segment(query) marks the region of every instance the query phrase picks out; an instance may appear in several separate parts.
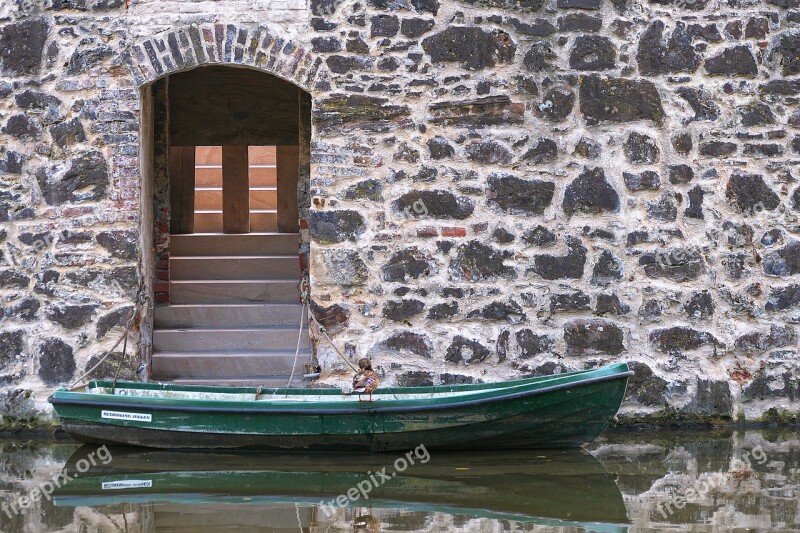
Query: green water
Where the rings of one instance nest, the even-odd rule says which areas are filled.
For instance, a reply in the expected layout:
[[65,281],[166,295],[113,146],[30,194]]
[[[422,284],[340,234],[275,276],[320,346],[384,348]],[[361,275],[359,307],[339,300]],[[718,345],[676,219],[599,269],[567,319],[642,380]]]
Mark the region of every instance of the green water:
[[0,438],[0,531],[309,531],[458,531],[481,532],[516,531],[800,531],[800,433],[777,431],[710,431],[607,433],[583,451],[536,451],[470,454],[428,453],[423,445],[407,454],[357,455],[287,455],[215,453],[182,453],[113,448],[82,447],[67,440]]

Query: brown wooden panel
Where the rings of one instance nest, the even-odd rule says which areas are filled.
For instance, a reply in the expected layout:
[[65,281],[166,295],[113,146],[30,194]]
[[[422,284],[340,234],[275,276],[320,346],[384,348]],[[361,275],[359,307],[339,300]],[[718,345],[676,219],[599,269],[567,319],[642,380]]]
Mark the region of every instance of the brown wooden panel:
[[251,232],[279,232],[277,224],[277,212],[265,210],[263,211],[255,212],[251,213]]
[[197,187],[222,187],[222,169],[221,166],[217,168],[196,168],[195,179]]
[[251,146],[249,150],[250,161],[250,165],[275,165],[276,161],[276,146]]
[[275,167],[269,168],[255,168],[251,167],[249,174],[251,187],[277,187],[277,173]]
[[[250,224],[251,232],[277,232],[277,213],[273,210],[263,210],[250,213]],[[221,233],[223,228],[222,213],[195,213],[195,233]]]
[[249,186],[248,169],[248,146],[223,146],[222,153],[223,193],[223,233],[246,233],[250,231]]
[[299,168],[299,146],[278,146],[276,152],[277,186],[278,232],[294,233],[299,231],[297,192],[297,184]]
[[222,190],[196,190],[195,199],[195,211],[210,210],[222,211]]
[[[202,210],[216,210],[221,212],[223,204],[222,199],[223,195],[222,190],[196,190],[195,197],[195,208],[197,211]],[[250,210],[273,209],[277,209],[277,191],[274,189],[261,189],[255,190],[251,188],[250,193]]]
[[197,146],[196,151],[196,165],[221,165],[222,159],[221,146]]
[[298,88],[292,84],[276,77],[249,69],[215,66],[210,66],[172,75],[170,79],[170,139],[174,145],[198,145],[205,146],[246,145],[250,146],[291,145],[298,143]]
[[199,213],[195,212],[195,233],[221,233],[223,228],[222,219],[222,213]]
[[171,146],[169,154],[170,204],[171,212],[170,217],[170,233],[179,234],[194,233],[194,205],[195,183],[195,146]]
[[251,187],[250,194],[250,206],[251,210],[273,209],[277,209],[277,192],[275,189],[267,190],[253,190]]

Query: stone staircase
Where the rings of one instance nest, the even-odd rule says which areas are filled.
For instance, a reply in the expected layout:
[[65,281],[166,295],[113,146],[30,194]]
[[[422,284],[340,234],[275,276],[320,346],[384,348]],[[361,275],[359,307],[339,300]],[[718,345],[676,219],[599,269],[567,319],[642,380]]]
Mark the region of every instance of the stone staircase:
[[[292,370],[302,308],[299,299],[298,235],[287,233],[252,233],[248,234],[193,234],[172,236],[170,264],[170,304],[155,307],[151,380],[183,383],[282,386],[286,384]],[[305,320],[300,352],[295,369],[295,384],[301,380],[305,365],[310,359],[310,341]]]

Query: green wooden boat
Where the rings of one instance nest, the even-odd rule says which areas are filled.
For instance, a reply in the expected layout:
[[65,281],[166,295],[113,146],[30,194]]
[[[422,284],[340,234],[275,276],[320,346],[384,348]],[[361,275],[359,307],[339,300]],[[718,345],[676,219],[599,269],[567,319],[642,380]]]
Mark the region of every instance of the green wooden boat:
[[58,390],[49,398],[66,431],[81,442],[129,445],[162,448],[302,450],[317,451],[404,451],[423,444],[429,449],[463,450],[579,447],[599,436],[615,415],[624,397],[629,370],[624,363],[596,369],[496,383],[425,387],[385,388],[376,390],[372,402],[360,402],[358,398],[339,389],[208,387],[154,383],[91,381],[83,391]]
[[[262,529],[280,528],[281,510],[289,505],[293,519],[298,505],[304,528],[323,521],[330,513],[321,507],[369,478],[367,472],[376,472],[388,466],[386,482],[371,486],[367,494],[346,502],[344,508],[367,508],[391,525],[408,518],[419,520],[436,513],[601,532],[625,532],[628,520],[623,499],[614,479],[595,458],[583,450],[517,451],[431,454],[424,464],[418,460],[403,471],[393,471],[392,455],[345,454],[247,453],[228,451],[172,451],[109,447],[109,464],[98,464],[85,471],[78,467],[96,449],[88,444],[75,451],[63,470],[73,480],[56,489],[53,500],[57,506],[90,507],[128,505],[152,506],[156,530],[162,521],[178,520],[186,530],[191,523],[206,531],[212,526],[209,508],[224,519],[225,532],[243,524],[257,523]],[[413,531],[417,527],[395,529]]]

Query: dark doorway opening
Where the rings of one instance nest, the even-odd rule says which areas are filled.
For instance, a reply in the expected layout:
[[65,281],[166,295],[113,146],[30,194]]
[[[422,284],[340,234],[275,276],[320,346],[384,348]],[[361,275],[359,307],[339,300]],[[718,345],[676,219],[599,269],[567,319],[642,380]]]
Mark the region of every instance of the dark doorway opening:
[[300,149],[302,125],[311,121],[302,114],[311,107],[303,104],[308,95],[296,86],[273,76],[246,69],[226,67],[206,67],[171,76],[168,89],[170,155],[169,159],[171,222],[171,234],[205,233],[298,232],[297,186],[301,163]]
[[[277,77],[251,69],[215,66],[174,74],[154,84],[154,188],[155,307],[152,337],[151,379],[189,383],[284,385],[295,367],[297,377],[311,356],[307,331],[299,332],[302,309],[297,288],[302,275],[299,257],[299,223],[298,186],[302,191],[309,176],[310,96],[296,86]],[[300,332],[302,355],[296,359],[294,354]]]

